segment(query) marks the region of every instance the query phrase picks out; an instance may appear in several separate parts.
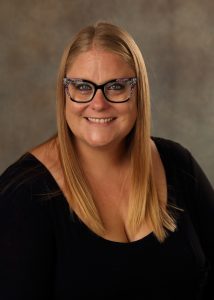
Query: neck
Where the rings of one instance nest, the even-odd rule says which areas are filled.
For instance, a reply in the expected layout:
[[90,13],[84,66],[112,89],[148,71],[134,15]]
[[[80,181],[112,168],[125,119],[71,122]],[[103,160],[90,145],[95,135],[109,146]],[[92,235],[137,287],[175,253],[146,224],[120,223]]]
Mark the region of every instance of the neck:
[[117,145],[112,146],[100,147],[92,147],[85,144],[81,144],[76,143],[75,145],[81,165],[86,172],[91,172],[99,174],[105,174],[109,173],[114,170],[120,168],[125,165],[129,162],[129,151],[127,151],[127,147],[124,142]]

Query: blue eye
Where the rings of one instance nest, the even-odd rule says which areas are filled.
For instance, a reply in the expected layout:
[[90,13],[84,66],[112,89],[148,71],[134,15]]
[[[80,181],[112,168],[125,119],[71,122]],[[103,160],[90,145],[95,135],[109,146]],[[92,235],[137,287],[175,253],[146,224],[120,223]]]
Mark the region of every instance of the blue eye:
[[89,84],[85,83],[79,83],[81,84],[77,84],[76,83],[75,88],[81,91],[88,91],[92,90],[92,88]]
[[113,83],[106,88],[109,90],[121,90],[125,88],[125,86],[123,84],[119,83]]

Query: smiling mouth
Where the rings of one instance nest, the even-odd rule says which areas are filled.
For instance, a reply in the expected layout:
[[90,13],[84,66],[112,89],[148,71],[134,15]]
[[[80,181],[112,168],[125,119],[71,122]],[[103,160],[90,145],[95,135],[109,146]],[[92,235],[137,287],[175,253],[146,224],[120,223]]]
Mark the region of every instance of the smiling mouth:
[[110,123],[111,122],[116,119],[112,117],[113,118],[100,118],[86,117],[86,118],[89,122],[102,124],[106,123]]

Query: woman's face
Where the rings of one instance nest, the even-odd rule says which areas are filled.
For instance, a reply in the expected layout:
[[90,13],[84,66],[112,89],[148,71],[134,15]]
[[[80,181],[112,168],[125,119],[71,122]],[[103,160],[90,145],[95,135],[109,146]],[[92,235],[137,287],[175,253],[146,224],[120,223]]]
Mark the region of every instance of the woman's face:
[[[78,103],[71,101],[66,93],[66,119],[69,127],[76,138],[76,142],[79,147],[86,145],[92,147],[113,147],[122,143],[135,124],[137,114],[136,97],[136,87],[135,87],[129,101],[122,103],[112,103],[107,101],[104,96],[102,90],[98,89],[92,101],[85,103]],[[101,84],[116,78],[125,78],[134,77],[135,73],[125,61],[118,55],[107,51],[97,50],[90,50],[90,51],[79,54],[65,76],[71,78],[78,78],[87,80],[97,84]]]

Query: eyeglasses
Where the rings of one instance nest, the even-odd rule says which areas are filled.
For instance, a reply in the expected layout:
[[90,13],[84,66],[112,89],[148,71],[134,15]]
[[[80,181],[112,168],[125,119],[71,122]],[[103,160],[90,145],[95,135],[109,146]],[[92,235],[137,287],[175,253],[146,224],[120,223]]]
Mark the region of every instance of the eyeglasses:
[[107,101],[114,103],[122,103],[127,101],[130,99],[133,89],[137,82],[137,77],[132,77],[130,78],[125,78],[115,79],[107,82],[103,84],[99,85],[87,80],[75,78],[76,79],[68,78],[64,78],[63,83],[67,94],[70,99],[71,100],[78,103],[87,103],[91,101],[95,95],[98,89],[101,89]]

